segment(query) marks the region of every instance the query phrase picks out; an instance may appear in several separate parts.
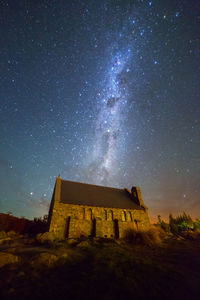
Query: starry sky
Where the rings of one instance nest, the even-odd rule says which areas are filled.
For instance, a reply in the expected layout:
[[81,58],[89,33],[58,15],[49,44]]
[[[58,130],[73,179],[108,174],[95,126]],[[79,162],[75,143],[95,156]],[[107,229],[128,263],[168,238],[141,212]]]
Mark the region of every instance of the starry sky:
[[11,212],[15,215],[31,218],[41,216],[47,213],[56,177],[61,173],[61,178],[88,183],[122,188],[134,186],[140,186],[145,204],[149,207],[150,218],[154,219],[159,213],[164,219],[170,213],[177,214],[185,211],[195,217],[200,217],[200,48],[200,0],[194,0],[128,0],[65,0],[21,0],[15,1],[1,0],[0,5],[0,181],[0,212]]

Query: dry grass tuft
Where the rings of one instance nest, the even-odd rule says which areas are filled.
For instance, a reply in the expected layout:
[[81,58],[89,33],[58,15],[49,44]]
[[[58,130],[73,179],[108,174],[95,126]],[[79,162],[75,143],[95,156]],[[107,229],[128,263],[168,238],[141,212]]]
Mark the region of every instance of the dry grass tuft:
[[145,231],[140,230],[128,229],[126,232],[124,239],[129,243],[133,244],[144,245],[149,246],[158,245],[162,243],[164,238],[165,238],[166,234],[160,227],[152,226],[149,230]]

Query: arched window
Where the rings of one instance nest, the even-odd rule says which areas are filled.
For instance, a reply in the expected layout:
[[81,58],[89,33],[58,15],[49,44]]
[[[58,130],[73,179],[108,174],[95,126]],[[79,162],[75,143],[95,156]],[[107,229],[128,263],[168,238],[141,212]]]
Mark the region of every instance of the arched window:
[[126,212],[124,211],[122,211],[122,221],[126,221]]
[[113,220],[113,211],[111,209],[108,213],[108,220],[111,221]]
[[92,220],[92,209],[90,207],[87,211],[87,220]]
[[107,211],[105,209],[104,212],[105,220],[107,220]]
[[89,212],[90,220],[92,220],[92,209],[89,209]]
[[82,219],[85,219],[85,208],[83,208],[82,211]]
[[128,221],[131,221],[132,223],[132,215],[130,211],[128,213]]
[[138,229],[138,220],[135,219],[134,221],[137,231]]

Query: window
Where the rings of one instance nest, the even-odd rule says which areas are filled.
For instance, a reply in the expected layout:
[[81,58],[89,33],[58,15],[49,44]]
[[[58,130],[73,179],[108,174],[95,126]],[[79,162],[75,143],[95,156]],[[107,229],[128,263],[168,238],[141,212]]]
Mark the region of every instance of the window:
[[132,216],[131,212],[128,212],[128,221],[131,221],[132,223]]
[[124,211],[122,211],[122,221],[126,221],[126,212]]
[[89,215],[91,221],[92,219],[92,209],[89,209]]
[[113,219],[113,211],[111,209],[108,214],[108,220],[112,221]]
[[105,220],[107,220],[107,211],[105,209],[104,212]]
[[135,223],[136,228],[138,231],[138,220],[135,219],[134,221]]
[[87,212],[87,220],[92,220],[92,209],[88,209]]
[[85,219],[85,208],[83,208],[82,211],[82,219]]

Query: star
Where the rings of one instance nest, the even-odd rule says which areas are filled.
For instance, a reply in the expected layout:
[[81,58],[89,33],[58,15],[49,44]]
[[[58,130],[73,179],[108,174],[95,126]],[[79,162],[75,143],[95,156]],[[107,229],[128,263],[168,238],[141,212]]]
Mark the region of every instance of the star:
[[[141,187],[143,196],[151,215],[160,214],[166,217],[170,208],[172,214],[179,207],[196,216],[200,208],[198,196],[200,192],[198,184],[199,174],[200,124],[199,87],[200,69],[199,45],[200,29],[199,23],[200,7],[191,1],[160,1],[121,1],[109,3],[105,1],[85,1],[83,5],[78,2],[69,0],[61,3],[47,1],[39,7],[32,2],[23,10],[18,2],[13,7],[7,0],[4,5],[1,29],[6,33],[2,37],[0,77],[1,81],[1,103],[0,112],[1,134],[0,174],[2,180],[0,199],[4,199],[1,211],[10,211],[19,216],[24,215],[31,218],[49,213],[40,204],[40,195],[50,202],[57,174],[61,174],[64,179],[123,188],[135,185]],[[155,199],[159,199],[159,203],[155,203]],[[27,202],[30,197],[32,202]]]

